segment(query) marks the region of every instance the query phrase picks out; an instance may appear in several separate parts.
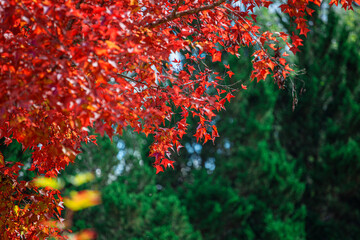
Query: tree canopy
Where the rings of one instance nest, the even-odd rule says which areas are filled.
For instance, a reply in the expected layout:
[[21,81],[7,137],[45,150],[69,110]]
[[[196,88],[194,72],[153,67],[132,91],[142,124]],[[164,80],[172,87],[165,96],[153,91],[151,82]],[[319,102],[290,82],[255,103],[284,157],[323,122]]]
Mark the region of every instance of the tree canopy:
[[[101,134],[107,133],[111,138],[114,133],[121,134],[126,127],[153,137],[149,155],[155,159],[153,164],[157,173],[174,164],[170,156],[182,147],[180,141],[188,129],[187,119],[194,116],[197,120],[196,137],[199,142],[213,140],[219,135],[213,122],[216,112],[224,108],[224,103],[234,97],[232,89],[223,84],[223,77],[234,75],[229,65],[225,75],[215,71],[203,61],[208,58],[215,62],[221,61],[223,54],[228,53],[239,57],[239,48],[254,46],[251,79],[264,80],[270,75],[280,88],[284,88],[287,79],[293,70],[289,66],[286,59],[290,51],[296,54],[303,41],[300,37],[308,35],[307,16],[314,14],[310,4],[321,5],[321,0],[287,1],[278,8],[290,17],[296,29],[289,35],[284,32],[262,31],[257,24],[254,9],[261,7],[269,8],[273,3],[269,1],[251,0],[241,1],[194,1],[144,0],[108,1],[59,1],[55,0],[39,1],[25,1],[6,0],[0,2],[0,69],[1,73],[0,92],[0,132],[6,146],[15,140],[25,149],[31,149],[31,171],[51,177],[56,175],[76,158],[82,142],[95,142],[95,137],[90,134],[89,127]],[[57,190],[37,188],[18,178],[21,163],[9,162],[0,154],[2,200],[1,205],[1,228],[9,239],[23,236],[27,238],[44,237],[56,233],[57,229],[43,224],[44,220],[61,214],[61,196]],[[189,62],[180,65],[181,58],[170,61],[168,56],[185,48],[191,52],[184,56]],[[329,5],[341,3],[343,9],[352,9],[353,0],[336,1],[332,0]]]

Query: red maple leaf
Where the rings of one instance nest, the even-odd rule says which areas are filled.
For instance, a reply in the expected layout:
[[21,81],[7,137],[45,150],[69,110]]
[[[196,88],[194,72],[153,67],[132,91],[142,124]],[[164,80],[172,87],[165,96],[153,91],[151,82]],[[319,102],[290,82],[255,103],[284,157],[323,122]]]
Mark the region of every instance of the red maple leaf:
[[156,174],[160,173],[158,172],[163,172],[164,171],[162,166],[160,165],[154,165],[154,166],[156,169]]
[[221,54],[222,56],[221,52],[216,51],[213,55],[212,57],[212,61],[214,62],[218,61],[221,62]]
[[234,74],[233,72],[229,70],[228,72],[227,70],[227,74],[229,75],[230,79]]

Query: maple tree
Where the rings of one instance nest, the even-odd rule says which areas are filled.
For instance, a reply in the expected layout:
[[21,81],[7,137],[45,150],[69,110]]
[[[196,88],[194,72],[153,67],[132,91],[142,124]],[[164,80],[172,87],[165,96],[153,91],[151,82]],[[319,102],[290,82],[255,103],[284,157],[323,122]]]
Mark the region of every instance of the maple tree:
[[[301,35],[307,36],[306,16],[313,14],[309,4],[321,4],[321,0],[289,0],[278,7],[292,18],[300,33],[291,33],[290,37],[284,32],[262,32],[256,24],[255,8],[271,6],[272,1],[258,0],[228,1],[224,0],[180,0],[176,1],[162,0],[135,0],[113,1],[108,0],[76,1],[67,0],[23,1],[5,0],[0,2],[0,77],[0,132],[7,145],[16,140],[26,149],[32,149],[32,165],[29,170],[50,177],[56,176],[65,166],[74,161],[82,142],[95,142],[95,137],[89,134],[89,127],[102,134],[107,133],[111,139],[114,133],[121,134],[124,128],[131,127],[134,131],[153,136],[154,141],[150,148],[157,174],[174,163],[169,159],[172,151],[177,151],[182,147],[179,141],[188,129],[186,121],[189,116],[197,117],[199,124],[195,135],[199,141],[213,140],[218,136],[217,129],[212,123],[216,111],[223,109],[225,103],[234,96],[222,82],[224,75],[212,71],[202,60],[208,56],[214,61],[221,61],[222,52],[238,55],[239,47],[253,45],[258,48],[254,53],[252,79],[265,80],[270,74],[281,89],[292,70],[286,62],[286,45],[291,52],[296,53],[302,44]],[[60,218],[61,198],[57,190],[38,188],[18,179],[19,163],[11,164],[1,157],[1,191],[3,201],[0,206],[1,228],[8,238],[24,237],[32,238],[55,234],[54,228],[44,226],[44,219],[54,216]],[[192,63],[176,68],[181,63],[180,58],[169,64],[169,55],[185,48],[190,52],[184,56]],[[332,0],[329,5],[341,3],[344,9],[352,9],[353,0]],[[229,65],[226,76],[233,76]]]

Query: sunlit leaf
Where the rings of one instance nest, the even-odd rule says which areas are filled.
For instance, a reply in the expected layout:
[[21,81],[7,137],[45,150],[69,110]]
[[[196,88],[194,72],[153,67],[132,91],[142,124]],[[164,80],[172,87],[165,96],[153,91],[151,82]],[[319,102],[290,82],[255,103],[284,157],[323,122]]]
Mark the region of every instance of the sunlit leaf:
[[38,177],[34,179],[33,182],[37,187],[48,187],[56,189],[60,189],[63,188],[64,184],[60,179],[56,178],[40,177]]
[[97,205],[101,203],[101,196],[99,191],[89,190],[83,190],[85,191],[75,192],[76,191],[71,192],[70,197],[71,198],[64,198],[64,205],[68,208],[74,211],[78,211],[83,209]]
[[89,173],[82,173],[78,174],[74,177],[71,180],[72,184],[76,186],[79,186],[93,180],[95,177],[93,173],[87,172]]
[[14,210],[17,216],[19,213],[19,207],[20,206],[16,205],[14,206]]
[[71,235],[69,236],[69,240],[89,240],[96,239],[97,234],[96,233],[94,230],[88,229],[86,229],[82,231]]

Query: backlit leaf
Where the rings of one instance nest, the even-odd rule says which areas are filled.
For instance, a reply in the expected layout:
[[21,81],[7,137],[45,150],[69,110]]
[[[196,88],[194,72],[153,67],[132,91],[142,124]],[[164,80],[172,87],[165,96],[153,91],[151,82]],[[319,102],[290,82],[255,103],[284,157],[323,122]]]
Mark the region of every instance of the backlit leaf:
[[34,179],[33,182],[37,187],[49,187],[55,189],[59,189],[63,188],[64,184],[61,180],[57,178],[43,177],[38,177]]
[[89,190],[83,190],[85,191],[75,192],[71,192],[70,197],[71,198],[64,198],[64,205],[68,208],[74,211],[77,211],[97,205],[101,203],[101,196],[99,191]]

